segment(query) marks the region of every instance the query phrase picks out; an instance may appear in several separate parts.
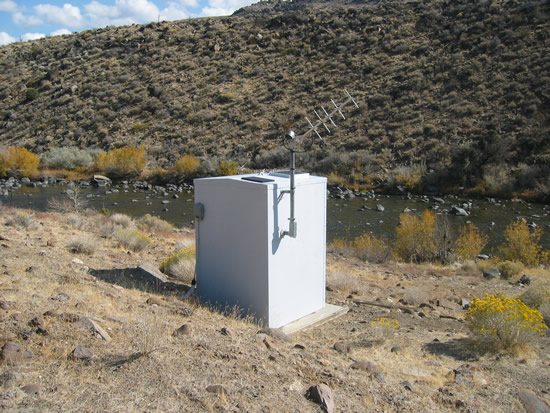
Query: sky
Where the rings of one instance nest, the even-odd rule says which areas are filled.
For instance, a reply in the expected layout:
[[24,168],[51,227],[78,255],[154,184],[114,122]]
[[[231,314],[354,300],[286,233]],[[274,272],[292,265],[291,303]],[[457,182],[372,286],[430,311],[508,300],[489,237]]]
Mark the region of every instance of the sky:
[[195,17],[203,17],[229,15],[239,8],[249,5],[257,0],[66,0],[62,1],[50,0],[0,0],[0,46],[13,42],[33,40],[44,37],[67,34],[80,31],[108,26],[128,25],[133,23],[140,24],[165,20],[167,21],[185,19]]

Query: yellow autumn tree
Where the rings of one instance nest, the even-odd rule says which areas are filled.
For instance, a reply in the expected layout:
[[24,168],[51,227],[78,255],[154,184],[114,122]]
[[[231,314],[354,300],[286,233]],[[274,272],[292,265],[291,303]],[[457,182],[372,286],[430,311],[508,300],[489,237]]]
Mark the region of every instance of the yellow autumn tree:
[[537,265],[546,258],[547,254],[539,243],[543,233],[542,229],[538,227],[531,231],[525,219],[520,219],[509,224],[505,230],[505,242],[499,247],[499,255],[504,260],[519,262],[523,263],[525,266],[532,267]]
[[105,174],[114,179],[131,178],[137,177],[143,172],[146,162],[145,151],[143,147],[138,148],[132,147],[124,147],[120,148],[114,149],[107,153],[103,153],[98,156],[95,163],[97,169],[105,172]]
[[0,150],[0,176],[5,176],[7,175],[21,177],[31,177],[37,175],[40,159],[34,154],[30,152],[25,148],[19,147],[8,147],[8,148]]
[[481,233],[479,229],[472,223],[469,224],[460,228],[460,235],[456,243],[456,252],[459,257],[464,260],[472,260],[476,258],[487,244],[488,238],[486,234]]
[[434,260],[437,254],[437,247],[433,237],[436,219],[435,214],[428,210],[426,210],[421,217],[406,213],[400,214],[400,221],[399,225],[396,229],[396,239],[394,245],[394,253],[397,258],[403,261],[416,263]]

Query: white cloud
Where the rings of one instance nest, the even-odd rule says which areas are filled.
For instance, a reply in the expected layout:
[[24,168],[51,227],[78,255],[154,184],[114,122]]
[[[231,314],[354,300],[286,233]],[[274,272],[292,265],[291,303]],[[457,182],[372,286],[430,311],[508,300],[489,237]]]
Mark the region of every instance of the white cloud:
[[206,17],[215,16],[230,15],[235,11],[241,8],[249,5],[254,2],[251,0],[209,0],[208,5],[201,10],[201,15]]
[[0,1],[0,12],[10,12],[12,13],[17,11],[17,6],[15,2],[7,0],[3,0],[5,1]]
[[21,36],[22,41],[36,40],[39,39],[46,37],[45,34],[39,33],[26,33]]
[[201,16],[207,17],[218,16],[222,16],[231,14],[235,10],[229,9],[220,8],[204,7],[201,11]]
[[209,8],[215,9],[226,10],[230,10],[234,11],[245,6],[251,5],[253,1],[249,0],[209,0],[208,2]]
[[0,32],[0,46],[15,42],[18,40],[16,39],[5,32]]
[[147,0],[116,0],[115,5],[119,12],[121,16],[126,16],[134,18],[137,22],[149,22],[157,19],[159,14],[159,10],[156,5],[151,2]]
[[40,4],[34,7],[35,13],[45,18],[48,23],[57,24],[70,27],[82,27],[84,23],[84,20],[78,7],[66,3],[61,7],[48,4]]
[[185,19],[189,17],[189,13],[183,9],[182,9],[177,6],[171,5],[167,8],[163,9],[160,13],[160,21],[167,20],[165,21],[180,20]]
[[12,16],[12,20],[16,25],[27,26],[35,26],[39,25],[43,23],[41,19],[36,16],[32,15],[25,15],[20,12],[15,12]]
[[199,5],[197,0],[178,0],[175,2],[170,2],[169,5],[177,8],[179,4],[180,5],[196,8]]
[[54,36],[63,35],[72,34],[70,33],[72,32],[67,29],[63,28],[54,31],[50,33],[50,36]]
[[[148,0],[116,0],[114,6],[109,6],[94,0],[83,7],[86,12],[89,19],[89,23],[94,27],[101,27],[109,25],[115,25],[115,26],[134,23],[145,23],[157,20],[162,14],[154,3]],[[175,9],[170,3],[170,7],[166,8],[163,12],[166,17],[171,16],[175,16],[179,19],[183,10]]]

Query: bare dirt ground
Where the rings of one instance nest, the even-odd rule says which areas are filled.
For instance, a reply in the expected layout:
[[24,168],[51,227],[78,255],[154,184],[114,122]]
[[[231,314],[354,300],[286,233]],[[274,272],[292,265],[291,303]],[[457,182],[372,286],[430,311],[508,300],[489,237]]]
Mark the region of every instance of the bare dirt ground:
[[[327,267],[327,302],[349,307],[348,313],[323,325],[294,334],[287,340],[233,314],[221,314],[191,301],[182,302],[170,294],[161,295],[108,283],[91,274],[96,270],[133,268],[146,260],[158,266],[184,240],[189,241],[194,236],[187,231],[151,234],[154,243],[138,254],[120,247],[114,239],[98,236],[104,217],[96,215],[77,218],[66,215],[34,213],[34,224],[26,228],[6,224],[16,212],[0,206],[0,346],[19,345],[16,356],[7,358],[5,349],[0,367],[0,407],[10,411],[106,411],[113,412],[150,411],[319,412],[322,407],[305,396],[309,386],[324,383],[332,390],[336,412],[501,412],[544,411],[550,401],[550,335],[546,333],[519,355],[479,354],[471,345],[460,301],[499,291],[514,297],[523,291],[516,283],[498,279],[486,281],[478,271],[452,267],[421,266],[397,264],[373,265],[329,253]],[[75,238],[81,238],[97,233],[97,243],[92,255],[71,253],[68,247]],[[399,328],[380,331],[370,325],[381,318],[398,320]],[[547,273],[530,271],[531,279],[547,277]],[[527,402],[539,403],[538,411]]]

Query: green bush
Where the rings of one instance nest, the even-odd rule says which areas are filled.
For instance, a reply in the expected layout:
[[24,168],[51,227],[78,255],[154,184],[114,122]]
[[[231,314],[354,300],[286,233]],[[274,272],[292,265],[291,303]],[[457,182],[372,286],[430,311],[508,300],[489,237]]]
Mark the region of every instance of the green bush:
[[39,96],[39,92],[37,89],[33,88],[28,88],[25,93],[25,97],[27,101],[32,101],[38,98]]

